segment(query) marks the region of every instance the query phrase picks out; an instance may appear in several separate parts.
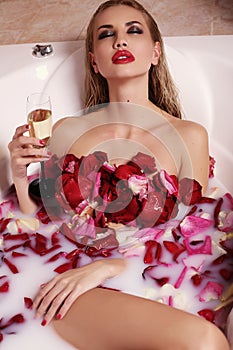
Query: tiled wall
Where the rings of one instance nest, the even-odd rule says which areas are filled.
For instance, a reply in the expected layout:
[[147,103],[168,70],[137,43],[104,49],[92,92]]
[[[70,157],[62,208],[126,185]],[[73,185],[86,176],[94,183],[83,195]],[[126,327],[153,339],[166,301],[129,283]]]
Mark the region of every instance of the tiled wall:
[[[85,37],[86,26],[92,14],[102,0],[0,0],[0,45],[33,42],[42,42],[63,41],[81,39]],[[233,34],[233,0],[140,0],[152,14],[156,19],[161,31],[164,36],[210,35]]]

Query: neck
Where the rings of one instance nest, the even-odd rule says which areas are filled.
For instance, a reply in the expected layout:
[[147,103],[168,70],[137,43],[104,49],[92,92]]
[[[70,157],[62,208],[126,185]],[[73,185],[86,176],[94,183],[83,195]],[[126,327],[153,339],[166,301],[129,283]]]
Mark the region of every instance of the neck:
[[110,102],[126,102],[138,104],[143,106],[147,106],[151,104],[148,97],[148,78],[137,77],[133,79],[126,78],[125,80],[121,79],[108,80],[109,92],[109,98]]

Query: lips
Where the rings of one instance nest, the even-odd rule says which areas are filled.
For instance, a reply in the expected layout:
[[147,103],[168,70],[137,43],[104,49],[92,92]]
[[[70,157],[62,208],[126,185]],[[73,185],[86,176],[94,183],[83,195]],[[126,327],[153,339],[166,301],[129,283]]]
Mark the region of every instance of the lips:
[[129,51],[125,50],[119,50],[114,54],[112,58],[112,62],[115,64],[124,64],[132,62],[136,59],[134,57]]

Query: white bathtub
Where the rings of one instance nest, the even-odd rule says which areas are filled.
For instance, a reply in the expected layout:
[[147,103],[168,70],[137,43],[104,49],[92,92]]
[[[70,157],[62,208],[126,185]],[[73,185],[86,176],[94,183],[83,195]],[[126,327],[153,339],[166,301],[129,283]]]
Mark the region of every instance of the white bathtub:
[[[171,71],[179,88],[185,118],[197,121],[207,128],[210,138],[210,153],[216,160],[216,176],[222,185],[233,194],[233,188],[232,174],[233,168],[233,145],[231,137],[233,123],[232,119],[233,101],[232,95],[233,87],[233,36],[212,36],[208,37],[187,37],[165,38],[166,50]],[[33,92],[45,90],[51,95],[54,121],[64,116],[76,114],[82,107],[84,66],[83,59],[83,42],[62,42],[53,44],[54,54],[45,58],[39,58],[32,56],[32,44],[5,46],[0,47],[1,63],[0,67],[1,117],[0,140],[0,189],[2,194],[11,182],[9,167],[9,157],[7,145],[13,134],[16,126],[26,122],[25,104],[27,95]],[[32,322],[18,335],[16,344],[13,336],[2,343],[2,349],[7,350],[15,348],[21,350],[30,348],[49,350],[53,349],[66,350],[73,348],[63,342],[54,335],[50,328],[43,328]],[[38,276],[42,281],[44,276]],[[45,340],[45,335],[49,341]]]
[[[233,36],[204,36],[202,37],[177,37],[165,38],[166,51],[171,71],[178,86],[185,117],[203,124],[208,130],[210,138],[210,153],[217,161],[216,172],[217,178],[229,191],[233,192],[233,183],[231,175],[233,168],[233,145],[231,137],[233,123],[232,119],[233,101],[232,97],[233,85]],[[46,90],[51,96],[52,100],[54,121],[63,116],[73,115],[82,108],[84,67],[83,58],[84,51],[82,42],[68,42],[52,43],[54,50],[53,54],[45,58],[39,58],[32,55],[33,44],[0,46],[1,63],[0,68],[1,114],[0,145],[0,192],[4,191],[9,185],[11,181],[9,169],[9,157],[7,145],[12,136],[16,126],[24,123],[26,119],[25,104],[27,95],[36,91]]]

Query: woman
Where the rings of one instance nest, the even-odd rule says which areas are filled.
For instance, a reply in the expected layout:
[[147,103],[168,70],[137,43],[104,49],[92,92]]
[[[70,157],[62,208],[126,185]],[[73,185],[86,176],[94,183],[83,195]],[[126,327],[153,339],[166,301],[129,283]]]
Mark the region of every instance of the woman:
[[[68,129],[78,123],[78,128],[73,128],[75,136],[67,139],[58,153],[73,153],[78,156],[97,150],[105,150],[116,163],[125,159],[125,140],[130,144],[126,157],[130,158],[136,144],[152,153],[160,167],[181,178],[185,176],[193,177],[201,183],[204,192],[207,185],[208,175],[208,140],[206,131],[202,126],[188,121],[181,120],[181,114],[174,87],[170,78],[165,61],[163,43],[157,26],[152,18],[140,4],[133,0],[112,0],[102,4],[92,18],[87,31],[87,50],[86,107],[111,102],[111,104],[76,119],[68,118],[57,123],[54,129],[54,147],[58,146],[58,142]],[[106,259],[99,260],[80,268],[67,271],[42,286],[34,301],[37,318],[43,316],[42,326],[51,322],[59,334],[78,349],[104,350],[119,349],[229,349],[226,339],[217,327],[201,318],[156,302],[107,289],[95,288],[106,280],[123,272],[126,264],[123,259]],[[25,213],[33,213],[37,207],[28,195],[28,185],[26,173],[26,165],[31,162],[35,162],[49,158],[50,154],[43,150],[31,146],[43,146],[43,142],[37,139],[24,136],[29,127],[25,125],[18,128],[10,145],[12,173],[21,209]],[[122,139],[124,154],[119,151]]]

